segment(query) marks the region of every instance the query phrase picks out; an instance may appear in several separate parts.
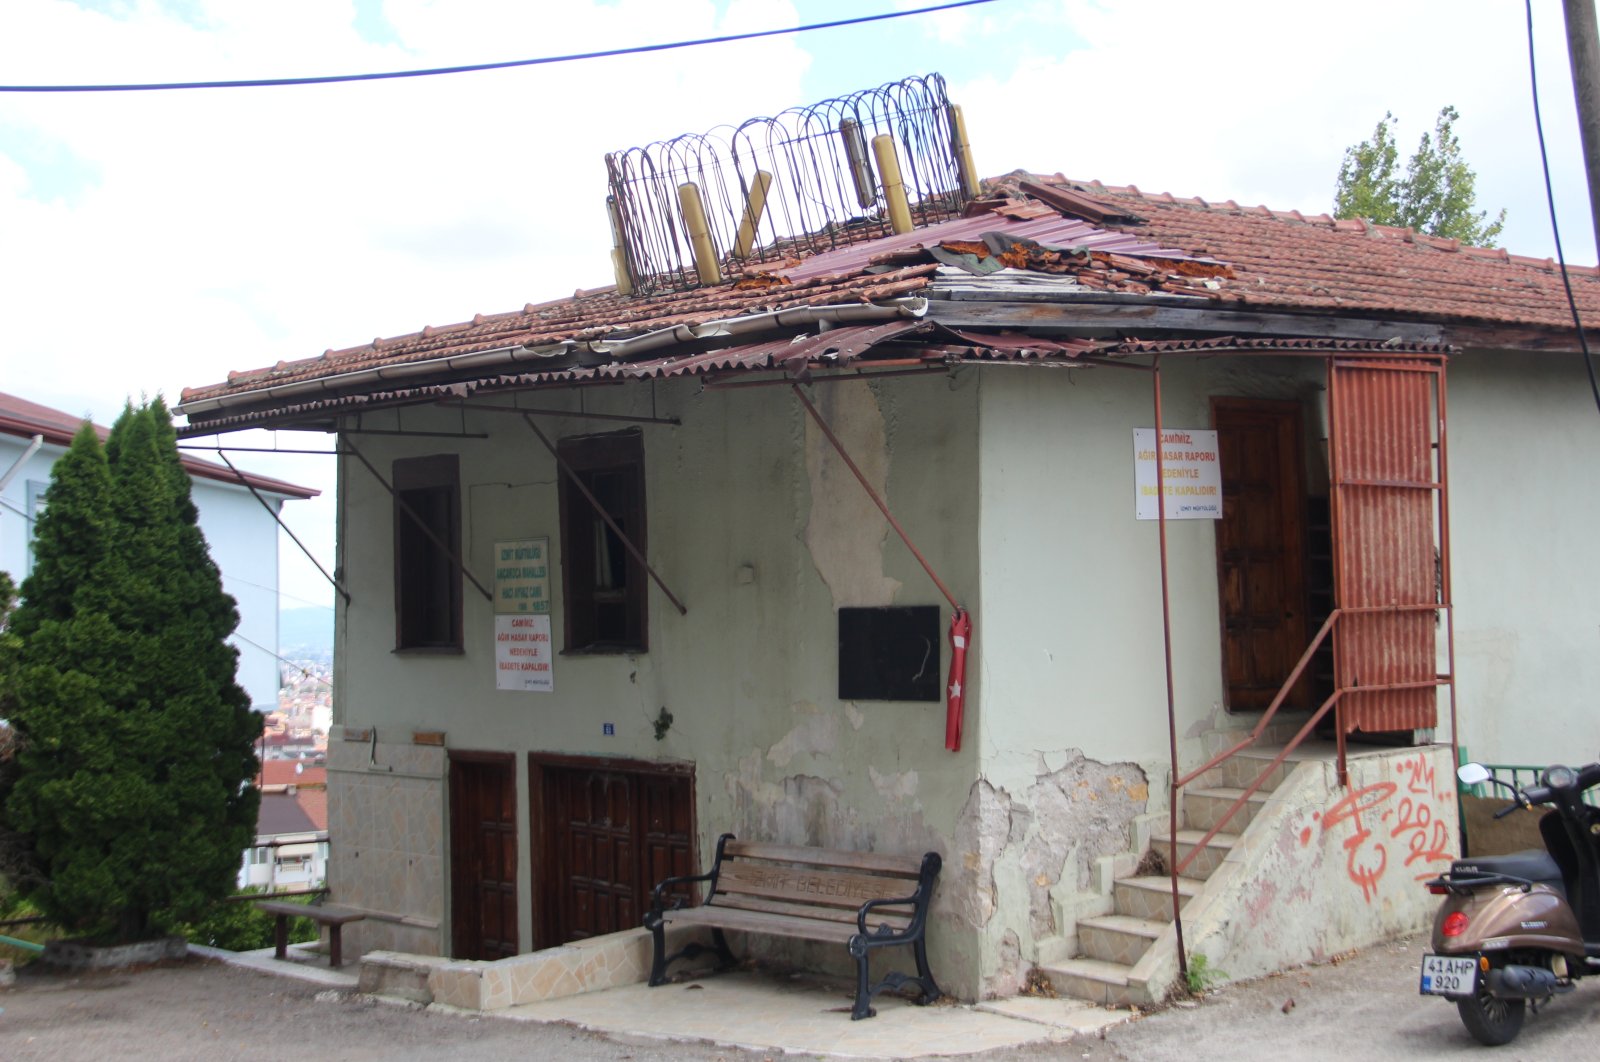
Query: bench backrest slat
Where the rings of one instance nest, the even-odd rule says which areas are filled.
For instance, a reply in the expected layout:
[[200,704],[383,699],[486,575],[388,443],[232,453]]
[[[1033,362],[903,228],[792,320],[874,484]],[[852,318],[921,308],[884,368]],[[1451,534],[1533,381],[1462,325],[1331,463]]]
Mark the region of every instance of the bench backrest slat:
[[922,862],[921,855],[892,855],[869,852],[859,852],[729,840],[725,847],[725,856],[781,862],[787,862],[897,876],[914,879],[918,877]]
[[[867,900],[903,898],[915,891],[915,885],[897,877],[871,876],[818,869],[807,866],[779,865],[740,860],[725,862],[718,878],[716,903],[730,905],[747,897],[777,900],[840,912],[846,920],[853,920],[855,911]],[[816,917],[833,917],[820,912]]]

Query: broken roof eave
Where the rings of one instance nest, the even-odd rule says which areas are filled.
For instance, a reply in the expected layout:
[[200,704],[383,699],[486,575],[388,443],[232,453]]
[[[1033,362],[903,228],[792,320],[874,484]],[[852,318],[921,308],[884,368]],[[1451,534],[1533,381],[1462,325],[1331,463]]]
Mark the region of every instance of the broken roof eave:
[[[494,369],[531,361],[569,360],[583,351],[603,356],[612,364],[655,350],[717,338],[747,336],[814,325],[832,326],[920,318],[926,313],[927,299],[903,296],[884,303],[860,303],[791,307],[695,324],[685,323],[622,339],[568,340],[543,346],[513,345],[431,359],[378,366],[342,374],[242,390],[180,404],[174,410],[189,419],[183,435],[207,434],[203,426],[249,417],[250,422],[225,428],[229,431],[266,425],[282,411],[281,400],[311,396],[360,400],[364,396],[356,390],[374,384],[411,378],[470,372],[491,375]],[[217,414],[238,409],[240,416],[204,418],[205,413]],[[556,372],[585,366],[564,363]]]
[[181,435],[221,434],[256,427],[334,432],[342,416],[493,394],[627,384],[664,378],[697,376],[711,389],[913,375],[968,366],[989,367],[1087,368],[1112,364],[1147,371],[1163,357],[1362,357],[1396,361],[1449,358],[1459,349],[1439,342],[1392,337],[1383,340],[1323,335],[1290,337],[1214,335],[1156,339],[1052,339],[1024,333],[981,333],[928,321],[912,329],[928,339],[911,343],[907,330],[878,325],[843,330],[847,332],[879,332],[883,342],[895,340],[906,345],[905,356],[876,359],[862,357],[868,349],[882,349],[878,338],[859,343],[844,362],[829,354],[805,358],[804,362],[729,364],[742,351],[780,346],[772,342],[730,346],[690,358],[704,361],[697,369],[663,372],[661,361],[634,362],[632,374],[599,376],[594,369],[575,368],[331,397],[296,406],[242,413],[192,424]]

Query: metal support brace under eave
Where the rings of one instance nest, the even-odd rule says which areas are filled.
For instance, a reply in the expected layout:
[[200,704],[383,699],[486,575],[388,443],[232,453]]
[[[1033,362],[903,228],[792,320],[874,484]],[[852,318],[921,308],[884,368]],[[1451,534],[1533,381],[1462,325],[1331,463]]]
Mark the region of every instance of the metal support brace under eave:
[[351,603],[351,596],[346,588],[332,575],[323,566],[293,531],[281,518],[278,512],[261,494],[256,488],[219,448],[215,453],[237,478],[269,513],[281,529],[286,532],[294,543],[328,581],[339,594],[347,606]]
[[491,592],[470,572],[458,552],[452,550],[400,496],[396,489],[348,439],[342,439],[341,452],[355,456],[390,494],[401,511],[416,524],[419,530],[450,559],[457,569],[483,596],[486,601],[494,601]]

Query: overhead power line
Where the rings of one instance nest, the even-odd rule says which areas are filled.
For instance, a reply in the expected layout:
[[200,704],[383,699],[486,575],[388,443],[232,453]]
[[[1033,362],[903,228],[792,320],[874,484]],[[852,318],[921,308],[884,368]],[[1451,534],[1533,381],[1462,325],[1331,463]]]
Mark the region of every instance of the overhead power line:
[[76,93],[272,87],[402,79],[506,69],[657,52],[843,27],[950,10],[995,2],[991,0],[955,0],[939,5],[797,26],[690,40],[510,61],[399,71],[289,78],[124,84],[0,85],[0,93]]

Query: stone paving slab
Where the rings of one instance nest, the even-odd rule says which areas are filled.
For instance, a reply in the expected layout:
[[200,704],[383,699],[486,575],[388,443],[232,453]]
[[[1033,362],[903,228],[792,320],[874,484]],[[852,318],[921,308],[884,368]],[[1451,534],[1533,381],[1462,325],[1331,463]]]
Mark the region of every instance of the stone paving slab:
[[275,956],[275,949],[271,947],[251,952],[234,952],[190,943],[188,953],[242,967],[339,989],[355,990],[358,984],[360,967],[357,962],[335,970],[315,963],[326,963],[325,956],[290,945],[287,960],[278,960]]
[[1019,996],[1006,999],[987,1001],[975,1005],[976,1010],[1015,1019],[1034,1022],[1082,1034],[1096,1034],[1101,1030],[1132,1020],[1139,1015],[1135,1011],[1125,1008],[1098,1007],[1080,1000]]
[[804,1053],[851,1059],[915,1058],[958,1055],[1070,1040],[1090,1019],[1077,1012],[1111,1013],[1052,1000],[1035,1001],[1050,1006],[1024,1007],[1018,1015],[960,1005],[919,1007],[893,996],[875,999],[877,1017],[851,1022],[849,992],[812,983],[741,971],[653,988],[631,985],[560,999],[516,1006],[495,1013],[497,1017],[536,1022],[565,1022],[603,1034],[677,1041],[708,1041],[726,1047]]

